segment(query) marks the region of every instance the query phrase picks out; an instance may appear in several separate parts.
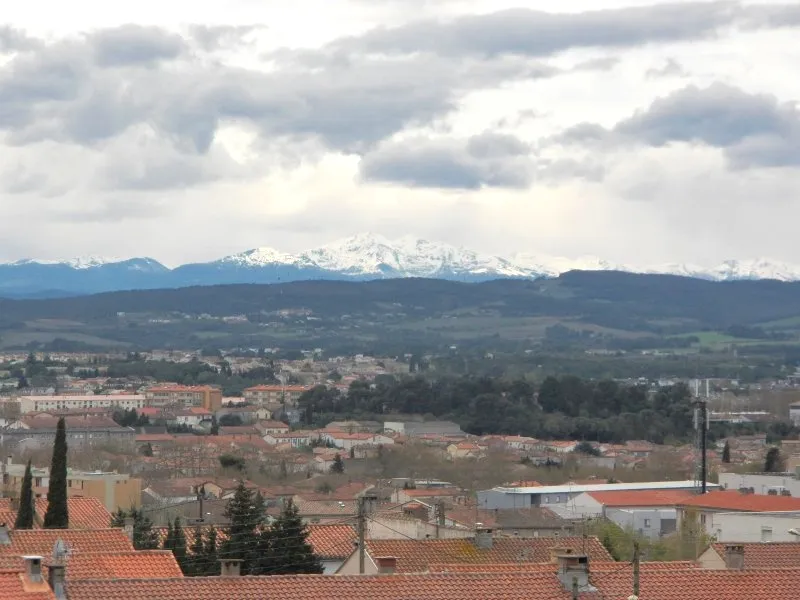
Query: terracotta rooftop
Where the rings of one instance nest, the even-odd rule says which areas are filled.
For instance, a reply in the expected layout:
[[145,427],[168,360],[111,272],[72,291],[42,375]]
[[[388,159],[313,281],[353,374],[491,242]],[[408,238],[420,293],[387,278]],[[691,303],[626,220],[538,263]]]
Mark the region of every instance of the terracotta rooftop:
[[308,540],[317,555],[324,559],[342,559],[351,555],[355,547],[354,543],[357,539],[356,531],[353,526],[344,524],[313,524],[308,526],[309,535]]
[[693,498],[694,494],[690,491],[686,490],[635,490],[633,491],[619,491],[587,492],[587,494],[605,506],[638,507],[675,506]]
[[800,511],[800,498],[780,496],[745,494],[735,490],[715,490],[702,495],[698,495],[680,502],[681,506],[733,511],[765,512]]
[[[70,497],[67,501],[68,505],[69,523],[70,529],[105,529],[110,527],[111,515],[102,503],[98,499],[91,497]],[[46,498],[37,498],[35,504],[35,509],[37,517],[43,521],[48,505]]]
[[[523,571],[530,572],[551,573],[556,571],[558,567],[555,563],[498,563],[494,564],[434,564],[430,565],[429,573],[502,573]],[[698,563],[690,561],[657,561],[655,562],[641,562],[641,568],[650,570],[663,569],[670,569],[675,570],[695,568],[700,568]],[[623,564],[615,561],[598,561],[590,564],[591,572],[602,572],[619,569]]]
[[559,538],[493,538],[492,549],[482,549],[477,547],[473,539],[437,539],[415,540],[404,539],[388,540],[366,540],[366,548],[371,557],[391,556],[397,558],[396,572],[417,573],[428,571],[430,564],[447,564],[451,563],[472,564],[515,563],[527,562],[542,563],[551,562],[551,549],[562,548],[582,552],[584,547],[591,561],[612,561],[613,559],[596,537],[561,537]]
[[[794,542],[771,542],[767,543],[750,543],[736,544],[744,547],[744,569],[760,569],[791,568],[800,567],[800,543]],[[723,559],[725,558],[725,548],[727,544],[721,543],[716,543],[711,546],[717,554]]]
[[[249,600],[270,600],[326,598],[342,600],[568,600],[571,596],[553,573],[518,571],[514,572],[399,574],[391,576],[326,576],[322,575],[224,578],[219,577],[160,580],[75,581],[70,584],[69,596],[85,600],[197,600],[202,599]],[[682,569],[663,566],[650,568],[644,563],[641,570],[640,598],[651,600],[795,600],[800,582],[800,569],[778,569],[767,571],[714,571],[695,568]],[[597,591],[580,594],[581,600],[625,600],[632,594],[632,565],[618,563],[616,568],[600,569],[589,579]]]
[[66,577],[68,581],[94,579],[136,579],[140,578],[155,579],[163,579],[184,577],[172,552],[159,550],[105,553],[76,553],[67,560],[66,567]]
[[133,551],[133,545],[122,528],[105,528],[107,529],[88,530],[64,529],[58,530],[54,529],[14,530],[10,532],[11,545],[0,545],[0,555],[32,555],[51,556],[56,541],[63,540],[71,552],[118,552]]
[[82,600],[192,600],[207,599],[244,600],[324,599],[351,600],[568,600],[570,595],[552,574],[528,573],[498,575],[476,574],[442,574],[375,576],[328,576],[322,575],[219,578],[187,578],[164,581],[85,581],[71,583],[69,594]]
[[3,600],[54,600],[55,597],[46,581],[34,584],[25,580],[22,574],[17,569],[6,571],[0,571],[0,597]]

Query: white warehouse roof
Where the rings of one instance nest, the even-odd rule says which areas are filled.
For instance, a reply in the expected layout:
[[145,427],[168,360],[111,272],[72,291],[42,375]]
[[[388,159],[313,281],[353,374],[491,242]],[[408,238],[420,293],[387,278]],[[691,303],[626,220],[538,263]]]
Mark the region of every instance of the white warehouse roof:
[[[693,480],[669,481],[653,482],[619,483],[577,484],[571,484],[544,486],[522,487],[495,487],[491,491],[510,494],[548,494],[614,491],[657,490],[684,489],[692,488],[699,485]],[[716,489],[722,487],[718,484],[707,483],[707,489]]]

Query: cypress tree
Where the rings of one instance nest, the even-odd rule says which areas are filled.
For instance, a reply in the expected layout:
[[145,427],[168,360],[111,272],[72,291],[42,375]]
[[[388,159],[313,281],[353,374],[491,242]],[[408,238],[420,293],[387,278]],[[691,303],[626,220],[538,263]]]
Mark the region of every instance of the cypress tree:
[[43,528],[48,529],[68,529],[67,478],[67,446],[65,420],[62,416],[58,421],[53,451],[50,473],[50,479],[47,497],[48,504],[44,519]]
[[726,440],[725,444],[723,448],[722,457],[721,459],[723,463],[730,463],[731,461],[731,457],[730,455],[731,451],[729,442]]
[[34,516],[32,482],[32,474],[31,461],[29,460],[27,464],[22,483],[20,494],[20,503],[15,522],[14,528],[18,530],[23,529],[32,529]]
[[130,511],[126,512],[120,508],[112,515],[111,523],[111,527],[124,527],[126,518],[131,517],[133,520],[133,545],[136,550],[144,550],[159,549],[158,535],[152,528],[152,522],[143,512],[131,507]]
[[340,455],[336,453],[333,463],[330,468],[330,472],[336,474],[341,474],[345,472],[344,464]]

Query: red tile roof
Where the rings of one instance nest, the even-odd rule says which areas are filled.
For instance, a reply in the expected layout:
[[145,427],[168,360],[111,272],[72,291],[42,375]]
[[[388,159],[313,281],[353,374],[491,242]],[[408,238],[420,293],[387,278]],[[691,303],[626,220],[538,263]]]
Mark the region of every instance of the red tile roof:
[[309,533],[308,540],[314,551],[314,553],[324,559],[342,559],[351,555],[354,549],[357,538],[356,532],[353,526],[341,524],[313,524],[308,526]]
[[542,563],[551,561],[551,549],[562,548],[582,552],[584,547],[591,561],[612,561],[613,559],[596,537],[562,537],[558,538],[530,538],[526,539],[494,538],[491,549],[479,549],[473,539],[379,540],[366,540],[367,553],[372,557],[390,556],[397,557],[397,572],[410,573],[426,572],[431,564],[447,564],[451,563],[474,564],[513,563],[527,562]]
[[133,545],[123,529],[108,528],[95,530],[75,530],[71,529],[61,530],[50,529],[20,530],[14,530],[9,533],[11,540],[11,545],[0,545],[0,555],[35,555],[48,556],[52,554],[54,545],[59,539],[64,541],[70,551],[75,552],[118,552],[133,551]]
[[[744,547],[744,569],[767,569],[800,567],[800,543],[794,542],[772,542],[768,543],[750,543],[736,544]],[[716,543],[711,546],[721,558],[725,558],[725,548],[727,544],[721,543]]]
[[690,491],[686,490],[641,490],[639,491],[614,491],[586,492],[593,498],[605,506],[637,507],[675,506],[693,498],[694,494]]
[[[69,523],[70,529],[107,529],[110,525],[111,515],[99,499],[91,497],[69,497],[67,501],[68,505]],[[35,504],[35,509],[37,517],[43,521],[48,505],[46,498],[37,498]]]
[[68,581],[93,579],[159,579],[178,578],[184,576],[172,552],[159,550],[138,551],[107,553],[77,553],[67,559],[65,573]]
[[680,502],[681,506],[733,511],[764,512],[800,511],[800,498],[796,498],[784,496],[777,496],[746,494],[733,490],[715,490],[702,495],[698,495]]
[[[516,572],[521,571],[547,573],[555,572],[558,567],[556,563],[529,563],[467,564],[434,564],[430,565],[429,573],[493,573]],[[679,569],[700,568],[698,563],[690,561],[658,561],[641,563],[641,568],[650,570],[663,569]],[[623,564],[615,561],[598,561],[590,564],[591,572],[602,572],[619,569]]]
[[26,581],[22,574],[16,570],[9,571],[0,571],[0,597],[3,600],[54,600],[55,597],[46,581],[41,582],[36,584]]
[[283,600],[287,599],[386,600],[568,600],[570,595],[552,574],[528,573],[498,575],[476,574],[443,574],[376,576],[331,576],[319,575],[223,578],[187,578],[165,581],[85,581],[71,583],[69,594],[82,600],[197,600],[201,599],[226,600]]

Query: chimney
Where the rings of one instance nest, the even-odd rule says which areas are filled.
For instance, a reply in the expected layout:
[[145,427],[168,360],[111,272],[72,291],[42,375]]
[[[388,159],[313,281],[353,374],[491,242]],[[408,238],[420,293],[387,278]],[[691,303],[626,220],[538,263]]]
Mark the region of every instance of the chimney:
[[369,490],[363,495],[364,509],[365,514],[368,515],[373,514],[376,510],[378,506],[379,500],[377,493],[375,491]]
[[242,559],[220,559],[221,569],[220,576],[225,577],[239,577],[241,573],[241,569]]
[[726,568],[733,570],[744,570],[744,546],[737,544],[729,544],[725,546],[725,555],[724,557]]
[[588,556],[583,554],[566,553],[557,555],[558,577],[564,589],[571,592],[573,599],[577,599],[580,593],[593,592],[597,590],[591,584],[589,578],[590,573]]
[[124,530],[131,541],[133,541],[134,535],[134,517],[125,517],[124,522]]
[[0,525],[0,546],[10,545],[11,541],[9,533],[9,527],[5,522]]
[[476,523],[475,543],[476,547],[486,550],[491,550],[493,546],[493,530],[484,526],[480,523]]
[[376,557],[375,561],[378,568],[378,574],[390,575],[395,573],[397,564],[397,557],[389,556],[384,557]]
[[56,600],[66,600],[65,581],[65,567],[62,561],[58,561],[48,565],[48,583],[54,594]]
[[9,466],[13,464],[13,457],[10,455],[9,454],[6,458],[6,460],[5,464]]
[[43,581],[42,574],[42,556],[34,555],[27,555],[22,557],[25,564],[25,576],[26,580],[32,583],[39,583]]
[[550,548],[550,562],[558,564],[560,555],[561,556],[569,555],[573,554],[573,549],[559,546],[555,546]]

